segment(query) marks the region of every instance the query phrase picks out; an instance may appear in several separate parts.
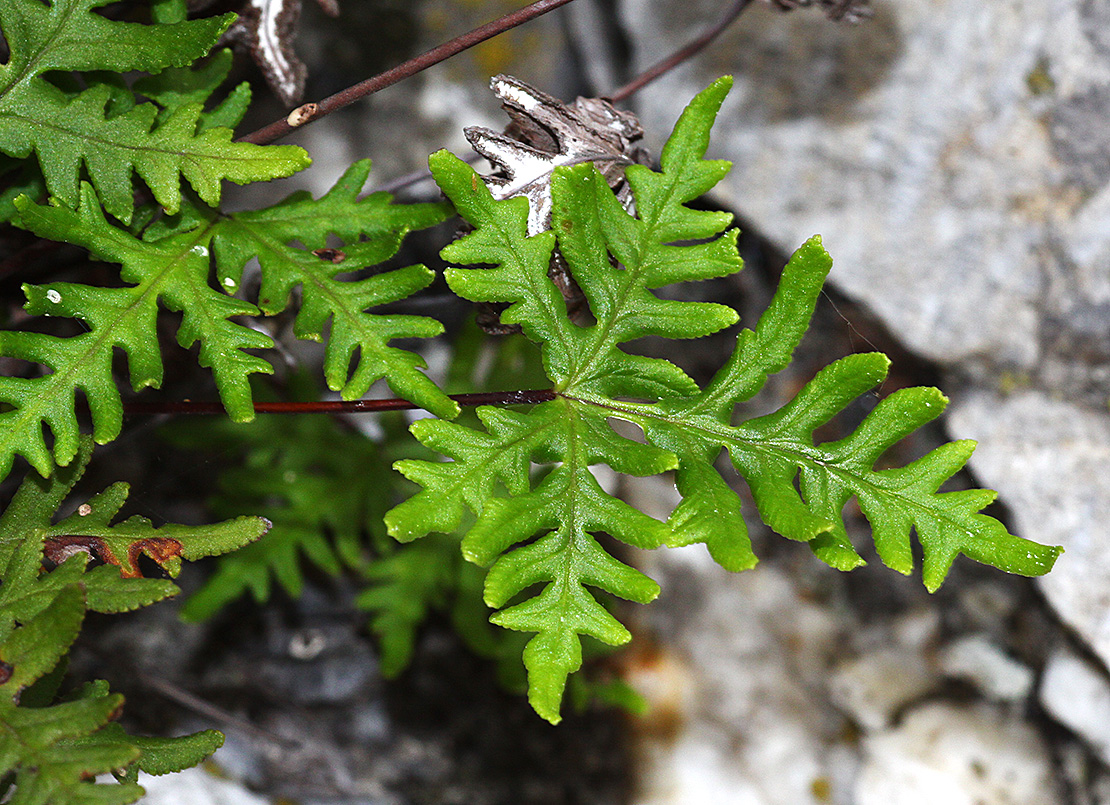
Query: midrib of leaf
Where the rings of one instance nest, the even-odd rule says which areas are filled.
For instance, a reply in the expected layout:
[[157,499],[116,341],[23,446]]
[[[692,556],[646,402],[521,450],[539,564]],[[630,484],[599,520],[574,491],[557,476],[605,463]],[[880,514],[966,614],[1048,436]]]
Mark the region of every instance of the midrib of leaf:
[[[58,19],[58,23],[50,33],[48,37],[46,46],[42,48],[32,57],[27,60],[25,67],[21,72],[12,77],[12,81],[0,91],[0,97],[6,96],[24,82],[37,75],[36,65],[50,52],[51,47],[55,44],[61,33],[68,25],[69,17],[76,11],[76,6],[70,5],[64,9],[61,16],[56,13],[45,12],[44,17]],[[57,2],[50,9],[57,10]]]
[[614,308],[616,312],[605,322],[599,322],[592,330],[595,335],[592,345],[579,368],[571,374],[561,390],[573,392],[577,384],[594,376],[597,371],[597,365],[616,348],[619,342],[612,332],[616,325],[629,313],[628,296],[635,289],[643,286],[640,276],[644,268],[644,254],[654,242],[660,216],[669,208],[683,176],[671,172],[672,181],[668,183],[662,201],[655,208],[655,213],[650,220],[638,218],[645,226],[639,228],[640,237],[636,240],[636,267],[625,265],[624,271],[618,272],[622,280],[618,293],[614,294]]
[[[262,246],[278,261],[285,265],[288,272],[296,275],[302,284],[309,285],[331,302],[330,309],[335,316],[341,315],[345,321],[350,322],[356,332],[366,332],[365,319],[360,315],[363,311],[353,309],[341,294],[334,290],[334,286],[339,286],[343,284],[330,276],[307,270],[287,255],[288,246],[279,239],[266,233],[271,228],[264,225],[260,227],[254,226],[249,222],[234,218],[230,225],[241,229]],[[288,300],[282,300],[283,308],[288,304]],[[226,223],[221,222],[212,227],[213,229]]]
[[0,725],[6,736],[6,740],[19,745],[23,751],[16,757],[36,756],[43,748],[23,740],[23,732],[12,727],[5,715],[5,711],[9,712],[18,711],[17,706],[0,698]]
[[[556,309],[550,304],[549,297],[545,292],[550,284],[550,280],[545,270],[540,277],[531,272],[523,269],[518,271],[528,285],[531,293],[530,301],[538,301],[541,307],[540,311],[546,320],[547,327],[555,336],[564,355],[572,355],[574,351],[566,336],[565,327],[571,327],[564,305],[561,311]],[[528,259],[522,256],[517,247],[518,241],[502,228],[497,226],[496,230],[502,241],[508,245],[517,265],[522,267],[528,265]]]
[[[73,340],[81,339],[83,343],[89,343],[89,347],[78,353],[68,369],[51,372],[43,390],[35,398],[41,402],[35,405],[18,407],[19,415],[16,419],[16,426],[9,429],[9,435],[16,436],[32,426],[37,427],[44,418],[41,413],[46,407],[46,402],[56,393],[69,389],[76,389],[80,384],[76,381],[83,376],[83,370],[92,363],[88,358],[103,352],[107,342],[109,351],[113,348],[113,335],[130,321],[136,311],[152,303],[156,305],[161,289],[195,246],[200,244],[204,238],[203,233],[188,248],[179,252],[175,259],[154,275],[146,275],[142,281],[131,287],[138,293],[134,301],[125,308],[122,315],[90,332],[75,336]],[[11,436],[0,441],[3,451],[11,451]],[[147,283],[144,289],[143,282]]]
[[579,527],[580,506],[579,502],[579,471],[589,473],[588,467],[583,464],[580,458],[582,454],[580,445],[581,435],[580,417],[571,405],[565,404],[566,411],[568,450],[564,466],[569,464],[571,469],[563,521],[566,533],[560,553],[563,557],[561,570],[562,580],[559,602],[563,611],[573,609],[572,585],[578,583],[573,569],[576,565],[574,558],[584,552],[581,543],[582,537],[589,538],[584,528]]
[[549,429],[557,427],[557,423],[552,421],[543,421],[540,425],[504,442],[498,441],[492,450],[486,451],[484,460],[478,461],[465,460],[464,465],[467,471],[458,476],[454,482],[444,487],[453,496],[466,487],[475,476],[489,477],[498,476],[503,466],[511,461],[510,456],[519,451],[528,451],[541,441],[541,436]]
[[966,530],[966,524],[951,517],[945,509],[928,507],[915,498],[903,494],[904,487],[894,488],[874,483],[865,475],[861,475],[837,463],[831,463],[820,459],[820,446],[814,446],[811,452],[793,444],[776,443],[761,436],[745,437],[742,429],[720,422],[707,423],[702,419],[670,417],[662,415],[651,406],[632,403],[620,403],[602,398],[592,399],[563,395],[572,400],[618,413],[637,425],[644,421],[653,421],[669,425],[685,433],[695,433],[727,450],[734,444],[749,452],[778,458],[787,457],[791,462],[817,468],[841,480],[849,489],[863,487],[877,496],[897,499],[900,506],[947,524],[957,530]]

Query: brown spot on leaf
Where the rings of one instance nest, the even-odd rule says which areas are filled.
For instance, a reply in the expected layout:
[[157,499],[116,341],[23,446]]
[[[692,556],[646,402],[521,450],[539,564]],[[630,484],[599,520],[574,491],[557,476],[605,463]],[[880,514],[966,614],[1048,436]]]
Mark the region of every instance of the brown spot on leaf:
[[135,541],[129,546],[128,559],[132,570],[131,574],[120,572],[126,577],[140,577],[141,573],[138,569],[138,560],[140,555],[144,553],[160,565],[164,565],[169,560],[181,556],[183,546],[181,542],[175,539],[166,537],[155,537]]
[[144,553],[161,566],[171,559],[180,556],[183,546],[180,541],[167,537],[154,537],[134,540],[128,546],[125,565],[101,537],[81,535],[61,535],[44,540],[44,557],[55,565],[59,565],[77,553],[83,552],[103,562],[119,567],[121,576],[125,578],[142,578],[142,573],[138,566],[139,557]]
[[82,552],[105,563],[119,564],[112,551],[101,538],[92,536],[62,535],[45,539],[43,551],[45,558],[55,565],[60,565],[76,554]]
[[315,256],[322,260],[336,264],[342,263],[346,259],[347,255],[341,250],[333,248],[319,248],[312,251]]
[[0,685],[7,683],[11,677],[14,671],[14,666],[4,661],[0,660]]

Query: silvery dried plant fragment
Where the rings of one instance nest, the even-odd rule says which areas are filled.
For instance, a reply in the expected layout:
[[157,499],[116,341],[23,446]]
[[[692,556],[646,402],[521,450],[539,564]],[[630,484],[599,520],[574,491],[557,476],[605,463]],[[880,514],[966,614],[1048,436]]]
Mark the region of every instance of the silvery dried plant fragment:
[[[239,11],[239,17],[225,35],[225,39],[240,42],[249,47],[253,59],[262,71],[271,89],[284,105],[292,106],[300,102],[304,93],[307,68],[296,54],[293,45],[301,9],[301,0],[248,0]],[[338,0],[316,0],[325,13],[333,17],[339,14]]]
[[871,17],[873,12],[869,0],[764,0],[774,6],[785,11],[800,7],[816,5],[822,8],[831,20],[857,23]]
[[530,206],[528,233],[532,235],[550,228],[551,212],[550,180],[555,167],[593,162],[628,209],[633,200],[624,178],[624,168],[631,163],[645,161],[643,150],[634,144],[642,138],[643,130],[637,118],[631,113],[617,109],[604,99],[579,97],[573,104],[567,104],[512,76],[498,75],[491,80],[491,89],[500,99],[512,122],[503,134],[480,126],[465,128],[465,135],[475,150],[490,161],[497,170],[485,180],[496,199],[527,196]]
[[[550,181],[555,167],[592,162],[604,177],[626,209],[633,213],[634,199],[623,174],[627,165],[646,162],[646,152],[634,144],[644,136],[641,124],[632,113],[619,110],[605,99],[580,97],[572,104],[567,104],[514,77],[499,74],[491,80],[491,89],[499,98],[511,121],[504,133],[472,126],[463,131],[475,150],[490,161],[496,170],[484,180],[496,199],[523,196],[529,200],[528,234],[533,235],[550,228],[552,200]],[[573,318],[584,309],[584,297],[571,276],[562,257],[556,248],[549,269],[549,275],[565,299],[569,315]],[[478,313],[478,323],[486,331],[496,335],[520,331],[516,325],[500,324],[498,307],[486,305]]]

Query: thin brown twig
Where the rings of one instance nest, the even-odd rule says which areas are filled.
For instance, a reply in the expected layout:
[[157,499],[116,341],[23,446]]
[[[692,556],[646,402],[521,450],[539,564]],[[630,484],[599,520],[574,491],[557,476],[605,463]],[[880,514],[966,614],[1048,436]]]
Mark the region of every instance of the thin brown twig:
[[701,51],[711,43],[738,18],[753,0],[736,0],[733,4],[719,20],[695,39],[666,58],[644,71],[635,78],[606,97],[611,101],[618,102],[623,100]]
[[[472,30],[380,74],[345,89],[314,104],[306,104],[289,115],[303,125],[351,104],[362,98],[418,73],[465,50],[566,4],[573,0],[538,0],[531,4]],[[286,118],[274,122],[243,137],[238,141],[259,144],[270,143],[297,128]],[[310,110],[298,115],[301,110]]]
[[197,714],[225,724],[246,733],[272,742],[286,749],[302,746],[301,741],[283,736],[264,729],[243,718],[176,685],[165,680],[146,674],[140,674],[140,683]]
[[[485,40],[568,3],[573,0],[540,0],[533,4],[471,31],[377,76],[355,85],[316,104],[308,120],[314,120],[425,69]],[[610,100],[617,102],[625,99],[707,47],[743,13],[753,0],[736,0],[719,20],[695,39],[609,95]],[[402,398],[372,400],[295,402],[254,402],[255,413],[356,413],[414,409],[418,407]],[[486,405],[533,404],[552,400],[557,395],[551,390],[514,391],[449,395],[463,406]],[[124,405],[126,414],[221,414],[225,410],[220,402],[198,401],[168,401],[164,402],[129,402]],[[258,144],[271,142],[294,128],[285,119],[271,124],[240,139]],[[394,191],[423,178],[427,174],[421,170],[400,178],[379,189]]]
[[[681,64],[705,48],[723,33],[743,12],[754,0],[736,0],[733,5],[715,24],[708,28],[694,40],[643,72],[626,84],[613,92],[603,96],[614,103],[625,100],[648,84]],[[430,171],[424,168],[394,179],[374,190],[392,193],[430,177]]]
[[[361,413],[419,409],[417,405],[400,398],[341,401],[336,400],[257,402],[253,404],[256,413],[300,414],[305,413]],[[463,406],[533,404],[545,402],[555,399],[557,395],[552,389],[469,393],[449,395],[452,400]],[[123,403],[126,415],[174,414],[221,414],[226,411],[222,403],[215,401],[184,401],[145,402],[131,401]]]

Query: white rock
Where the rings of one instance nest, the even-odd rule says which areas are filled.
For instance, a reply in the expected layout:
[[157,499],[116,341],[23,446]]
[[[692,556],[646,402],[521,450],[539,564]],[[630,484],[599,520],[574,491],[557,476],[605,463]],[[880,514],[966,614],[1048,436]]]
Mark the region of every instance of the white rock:
[[271,801],[253,793],[238,783],[218,777],[199,767],[187,769],[179,773],[155,777],[141,772],[138,780],[148,793],[139,801],[140,805],[269,805]]
[[1012,658],[986,635],[976,634],[956,639],[941,651],[939,659],[941,669],[946,676],[971,681],[986,697],[999,701],[1017,702],[1026,698],[1032,689],[1034,678],[1033,670]]
[[789,577],[768,564],[744,574],[729,574],[717,568],[695,566],[668,553],[656,555],[652,576],[662,577],[663,597],[673,596],[669,616],[665,599],[654,608],[659,617],[674,617],[674,634],[667,635],[667,623],[656,624],[672,656],[653,659],[647,668],[631,671],[630,680],[655,706],[639,745],[639,791],[633,802],[637,805],[795,805],[813,800],[814,786],[829,785],[841,772],[831,767],[830,748],[839,738],[842,722],[824,696],[823,676],[837,650],[838,625],[831,612],[803,597]]
[[909,650],[887,649],[870,653],[841,664],[833,674],[830,687],[833,701],[846,712],[866,731],[874,731],[889,725],[897,713],[903,706],[927,693],[933,687],[936,678],[920,654]]
[[898,727],[865,740],[866,758],[857,782],[855,805],[1048,805],[1060,802],[1054,790],[1052,762],[1034,730],[989,706],[963,707],[945,703],[932,703],[911,711]]
[[1107,525],[1110,519],[1110,420],[1103,415],[1032,390],[1005,396],[979,391],[958,399],[949,418],[950,431],[957,438],[975,438],[980,442],[973,459],[973,466],[986,487],[1003,490],[1020,535],[1040,542],[1062,544],[1066,549],[1051,572],[1037,582],[1062,619],[1078,632],[1106,664],[1110,664],[1110,604],[1104,591],[1110,589],[1110,554],[1106,550]]
[[1081,736],[1106,764],[1110,764],[1110,683],[1105,670],[1068,650],[1059,650],[1052,655],[1046,665],[1040,685],[1040,700],[1047,711],[1056,719]]

